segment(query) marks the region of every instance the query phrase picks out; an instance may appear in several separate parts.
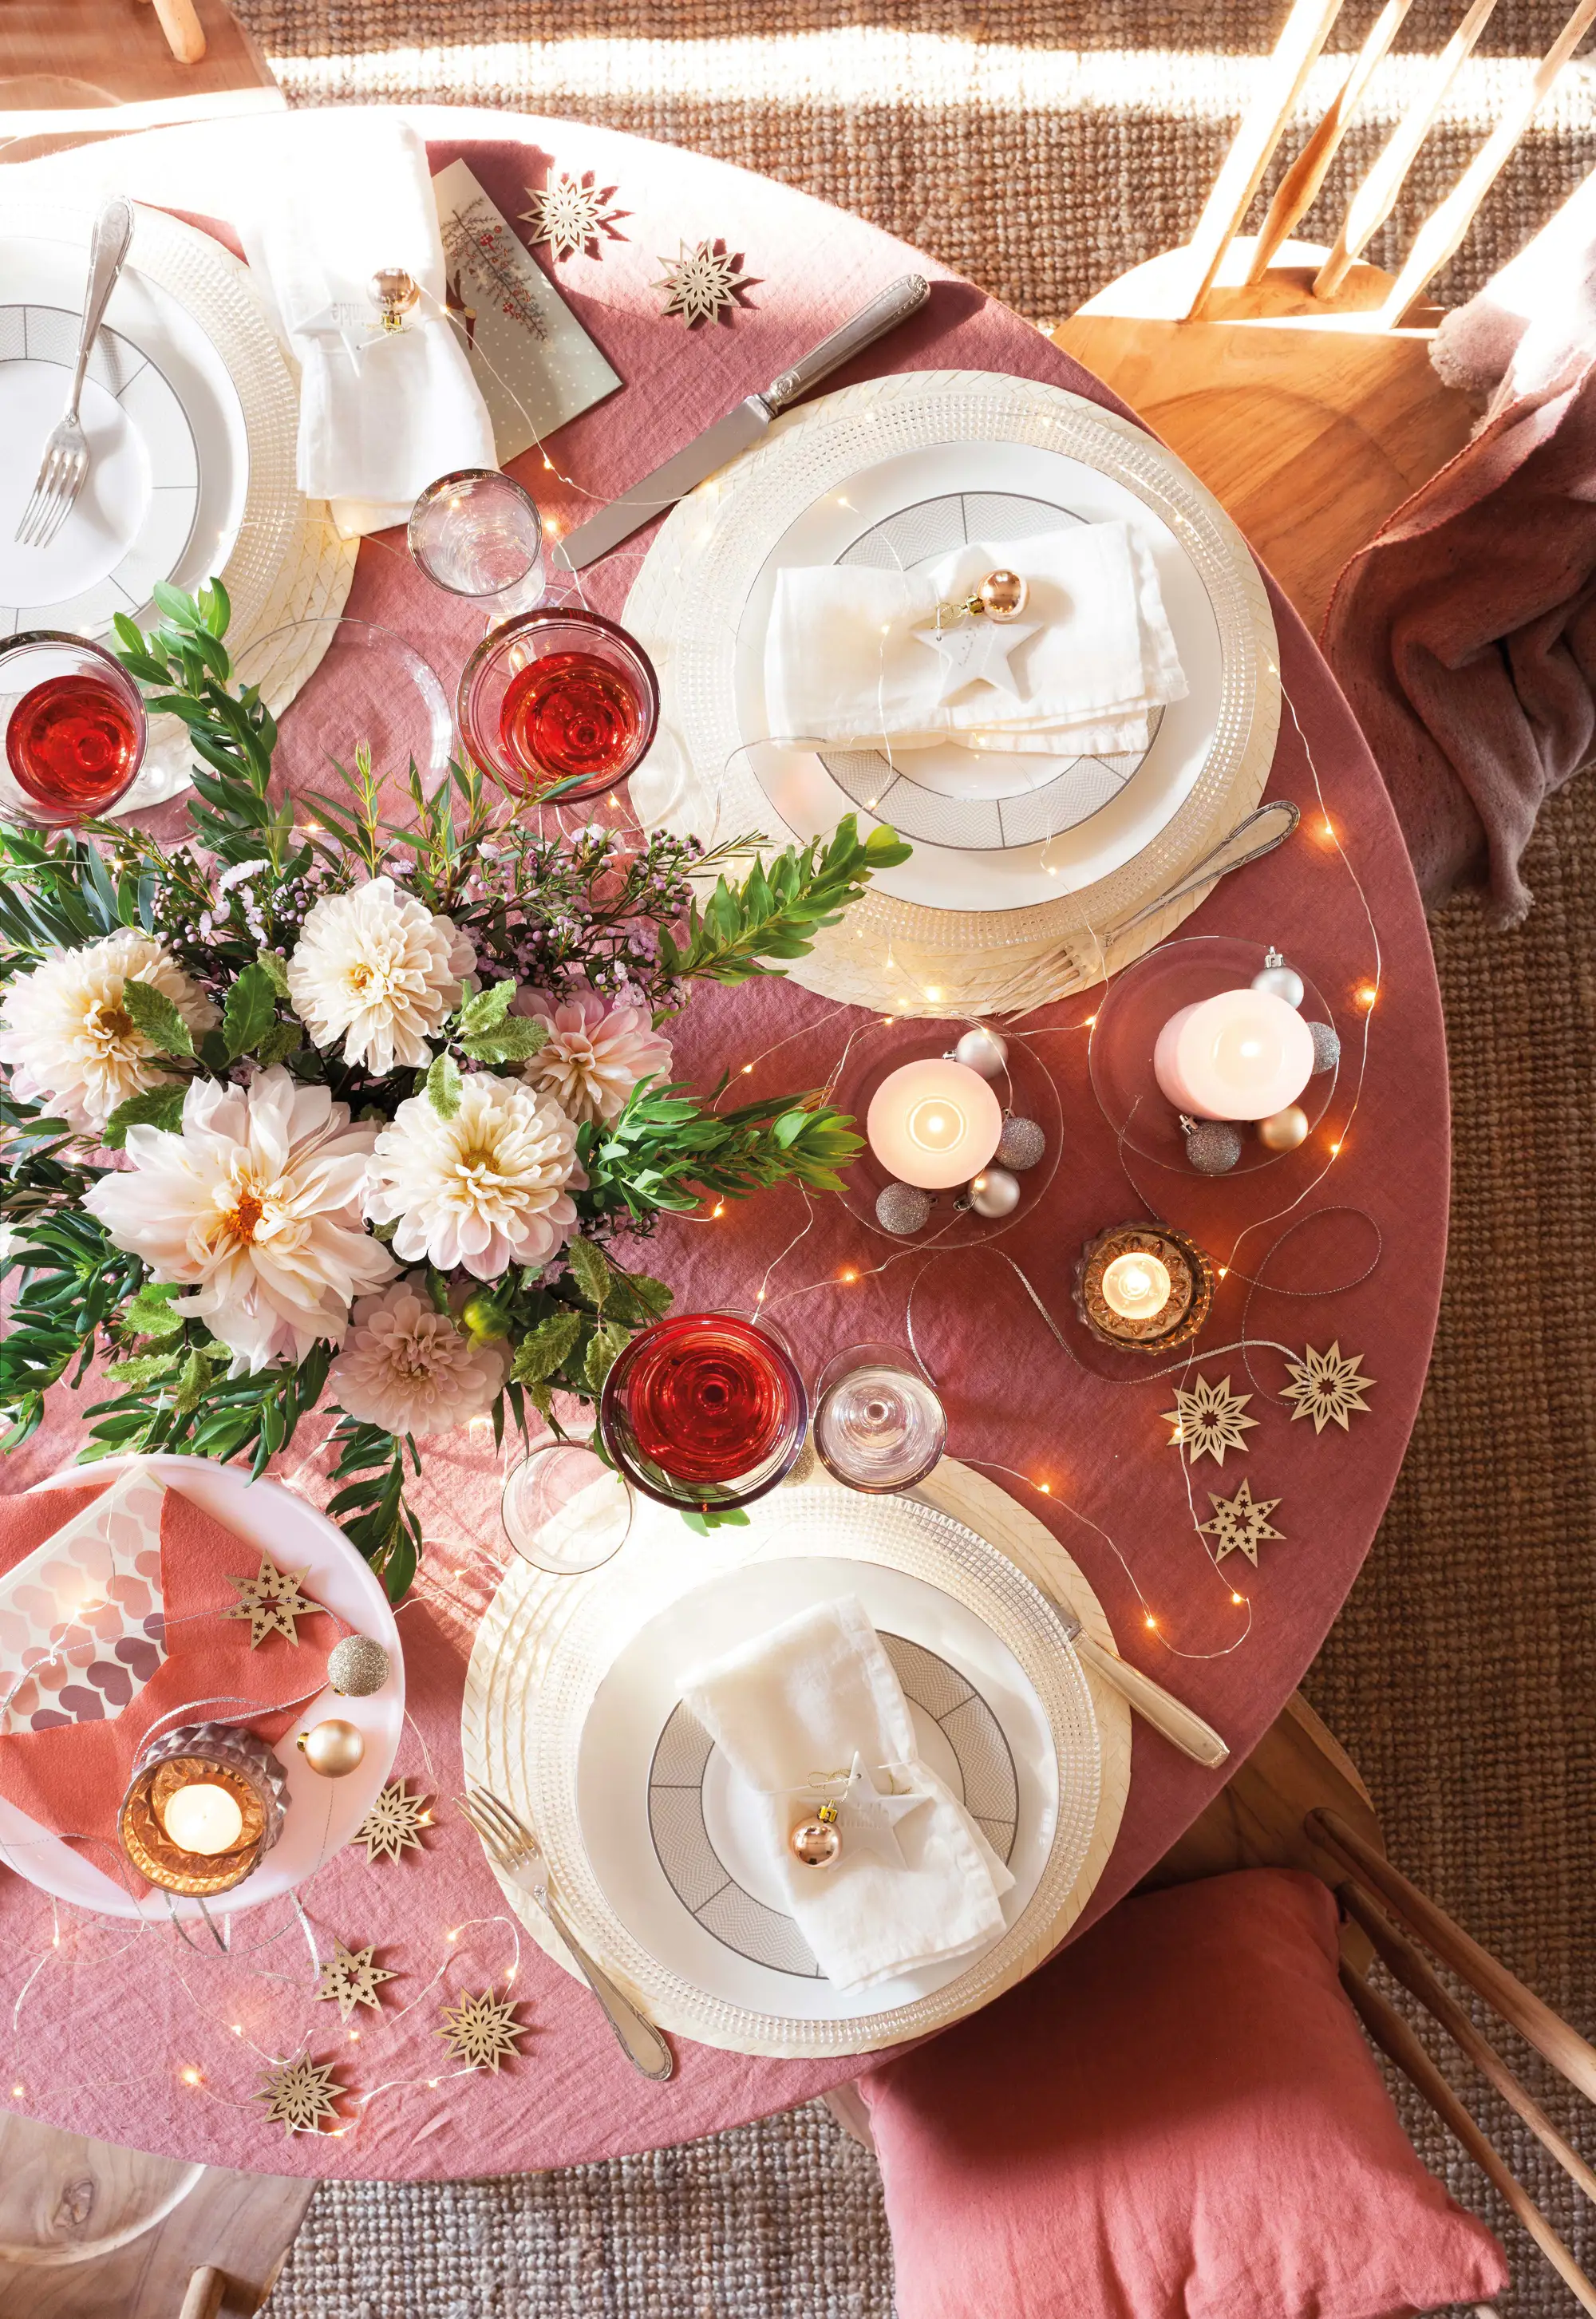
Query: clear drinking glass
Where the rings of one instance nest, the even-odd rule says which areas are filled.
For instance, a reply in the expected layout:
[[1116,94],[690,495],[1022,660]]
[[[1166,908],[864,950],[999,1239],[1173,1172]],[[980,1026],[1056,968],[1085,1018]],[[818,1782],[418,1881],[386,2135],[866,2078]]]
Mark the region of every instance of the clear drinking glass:
[[816,1382],[814,1439],[821,1460],[838,1481],[866,1493],[884,1493],[906,1488],[927,1476],[941,1460],[946,1443],[947,1420],[939,1396],[912,1356],[890,1344],[868,1340],[843,1349],[827,1363]]
[[107,813],[130,790],[142,763],[147,740],[145,712],[139,687],[106,649],[73,633],[42,630],[20,633],[0,647],[0,809],[11,818],[50,826],[74,824]]
[[427,577],[448,592],[479,601],[495,622],[537,606],[542,600],[545,583],[542,522],[536,502],[521,484],[498,470],[465,470],[441,477],[421,492],[410,517],[407,537],[410,555]]
[[583,1441],[557,1439],[537,1446],[509,1474],[503,1491],[501,1515],[506,1534],[518,1555],[536,1567],[555,1575],[578,1575],[598,1567],[617,1554],[629,1532],[633,1502],[627,1480]]

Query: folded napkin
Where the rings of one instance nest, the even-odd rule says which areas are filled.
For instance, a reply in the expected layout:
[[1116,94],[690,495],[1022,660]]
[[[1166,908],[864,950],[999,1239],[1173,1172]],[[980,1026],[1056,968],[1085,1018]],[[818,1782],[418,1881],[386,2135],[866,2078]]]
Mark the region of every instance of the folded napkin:
[[[793,1917],[826,1977],[841,1988],[858,1989],[987,1946],[1005,1927],[1000,1899],[1014,1881],[965,1809],[917,1755],[911,1717],[895,1672],[861,1602],[846,1597],[819,1604],[691,1674],[683,1691],[688,1705],[758,1796],[763,1827]],[[792,1827],[815,1814],[814,1774],[845,1771],[857,1754],[877,1792],[922,1797],[879,1842],[851,1827],[849,1807],[843,1808],[841,1855],[828,1869],[807,1868],[794,1859],[788,1845]]]
[[115,1841],[119,1806],[145,1740],[199,1720],[243,1722],[270,1742],[280,1737],[325,1683],[327,1657],[342,1629],[329,1612],[300,1619],[297,1647],[274,1634],[252,1649],[248,1621],[221,1615],[239,1599],[229,1579],[254,1575],[260,1553],[147,1468],[131,1467],[113,1481],[0,1499],[0,1795],[41,1825],[68,1839],[92,1839],[96,1865],[133,1876]]
[[[302,371],[297,481],[307,496],[329,500],[338,527],[347,537],[404,521],[422,488],[452,470],[497,465],[491,420],[457,337],[444,317],[445,266],[425,147],[415,129],[390,114],[339,109],[286,116],[273,128],[280,143],[272,178],[272,199],[238,223],[241,243]],[[424,295],[403,330],[382,335],[369,284],[379,269],[407,270]]]
[[[773,736],[914,749],[942,743],[1045,753],[1116,753],[1147,747],[1149,710],[1185,696],[1187,687],[1164,609],[1154,559],[1145,537],[1124,521],[1073,526],[1016,542],[969,544],[912,573],[850,564],[780,570],[766,644],[766,694]],[[1003,624],[978,615],[943,623],[943,641],[936,642],[936,607],[965,600],[996,568],[1013,569],[1029,583],[1021,618]]]

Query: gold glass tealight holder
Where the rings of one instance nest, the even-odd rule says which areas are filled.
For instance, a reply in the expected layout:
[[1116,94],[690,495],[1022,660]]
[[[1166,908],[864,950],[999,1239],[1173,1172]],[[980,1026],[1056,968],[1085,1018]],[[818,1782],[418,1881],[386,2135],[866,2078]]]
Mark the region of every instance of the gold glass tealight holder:
[[151,1743],[137,1764],[119,1816],[119,1836],[127,1857],[146,1881],[176,1893],[202,1899],[230,1890],[248,1876],[281,1832],[285,1809],[286,1772],[267,1745],[248,1731],[215,1723],[184,1727]]
[[1214,1295],[1215,1277],[1212,1260],[1189,1235],[1162,1223],[1133,1223],[1105,1229],[1087,1242],[1076,1270],[1076,1307],[1087,1330],[1101,1341],[1123,1349],[1160,1353],[1195,1336],[1207,1319]]

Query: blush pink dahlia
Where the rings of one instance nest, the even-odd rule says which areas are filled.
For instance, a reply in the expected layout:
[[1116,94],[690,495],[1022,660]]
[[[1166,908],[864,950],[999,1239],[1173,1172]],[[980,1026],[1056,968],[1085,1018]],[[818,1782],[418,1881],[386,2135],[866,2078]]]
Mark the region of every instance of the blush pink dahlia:
[[540,991],[522,991],[515,1004],[516,1012],[538,1017],[550,1024],[550,1036],[542,1049],[522,1067],[528,1083],[551,1094],[567,1116],[578,1123],[611,1121],[619,1114],[638,1081],[663,1078],[670,1072],[672,1045],[654,1026],[649,1008],[621,995],[609,1001],[584,985],[555,998]]
[[419,1439],[454,1430],[487,1411],[501,1388],[509,1365],[509,1347],[496,1342],[475,1344],[407,1279],[356,1305],[348,1335],[329,1375],[328,1393],[352,1419]]

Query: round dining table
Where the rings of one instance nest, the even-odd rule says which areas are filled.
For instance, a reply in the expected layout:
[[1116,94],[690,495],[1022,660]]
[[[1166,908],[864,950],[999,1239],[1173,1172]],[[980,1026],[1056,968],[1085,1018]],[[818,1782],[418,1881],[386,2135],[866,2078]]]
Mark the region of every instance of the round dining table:
[[[1150,1167],[1122,1149],[1094,1100],[1087,1056],[1093,992],[1032,1015],[1026,1027],[1058,1087],[1065,1147],[1049,1193],[998,1245],[934,1264],[915,1289],[915,1337],[947,1401],[951,1453],[998,1479],[1054,1530],[1096,1590],[1123,1655],[1180,1695],[1245,1756],[1297,1685],[1356,1577],[1393,1490],[1423,1385],[1443,1277],[1448,1179],[1447,1087],[1439,995],[1417,889],[1378,771],[1314,642],[1271,585],[1285,704],[1267,796],[1294,800],[1303,818],[1287,844],[1220,884],[1184,930],[1273,943],[1313,979],[1345,1027],[1347,1053],[1330,1111],[1305,1144],[1266,1169],[1213,1179]],[[588,1992],[524,1936],[460,1813],[462,1689],[474,1630],[504,1568],[500,1455],[477,1428],[429,1443],[416,1500],[428,1541],[421,1573],[400,1611],[408,1712],[395,1772],[431,1818],[397,1860],[346,1848],[297,1897],[233,1916],[228,1941],[196,1926],[143,1926],[68,1908],[0,1867],[0,2014],[6,2025],[3,2098],[17,2113],[124,2145],[241,2170],[384,2179],[456,2178],[560,2166],[674,2143],[800,2103],[865,2071],[870,2056],[767,2059],[678,2040],[676,2075],[654,2084],[632,2070]],[[1019,374],[1123,409],[1112,393],[1022,316],[859,219],[707,158],[572,122],[428,107],[412,111],[436,171],[462,158],[507,220],[554,169],[614,189],[615,234],[545,266],[621,384],[514,467],[561,528],[616,496],[908,270],[931,281],[924,310],[820,390],[898,370]],[[661,1226],[640,1257],[674,1286],[679,1309],[746,1306],[776,1256],[770,1294],[807,1372],[861,1338],[903,1340],[912,1262],[896,1262],[840,1202],[786,1187]],[[1150,1205],[1214,1253],[1225,1274],[1191,1371],[1255,1393],[1247,1454],[1187,1469],[1170,1439],[1171,1385],[1069,1358],[1037,1307],[1064,1314],[1083,1243]],[[791,982],[702,990],[672,1027],[678,1074],[702,1087],[758,1058],[748,1091],[819,1085],[856,1017]],[[17,167],[68,200],[121,186],[227,239],[224,124],[160,130]],[[1123,1822],[1080,1926],[1109,1910],[1165,1853],[1221,1784],[1138,1720]],[[428,585],[395,531],[362,543],[347,612],[399,629],[452,685],[482,624]],[[1221,1352],[1241,1337],[1361,1357],[1367,1403],[1346,1426],[1294,1421],[1278,1352]],[[455,2072],[437,2034],[444,2000],[498,1983],[514,1963],[520,2051],[497,2071]],[[355,2094],[335,2130],[284,2134],[257,2097],[266,2058],[304,2052]],[[719,241],[749,278],[733,311],[692,329],[662,311],[661,264],[704,239]],[[1192,1516],[1243,1476],[1271,1502],[1276,1538],[1245,1571],[1247,1608]],[[382,2008],[347,2026],[313,1991],[334,1936],[390,1971]],[[23,1489],[72,1458],[86,1434],[80,1404],[59,1389],[43,1428],[9,1460],[6,1490]],[[618,616],[653,532],[645,528],[583,576],[595,606]],[[312,1499],[330,1494],[318,1443],[302,1436],[274,1470]]]

